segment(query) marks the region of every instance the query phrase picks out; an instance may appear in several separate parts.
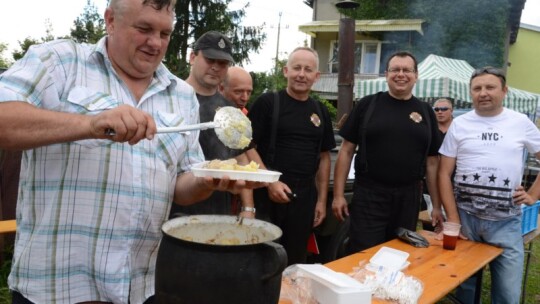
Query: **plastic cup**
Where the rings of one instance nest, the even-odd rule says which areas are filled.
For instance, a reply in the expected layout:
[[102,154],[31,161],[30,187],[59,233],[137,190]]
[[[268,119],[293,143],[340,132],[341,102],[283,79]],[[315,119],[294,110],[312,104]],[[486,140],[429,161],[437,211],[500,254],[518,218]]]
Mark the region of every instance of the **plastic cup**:
[[461,226],[460,224],[449,222],[444,222],[443,225],[443,248],[447,250],[455,250],[456,245],[460,230]]

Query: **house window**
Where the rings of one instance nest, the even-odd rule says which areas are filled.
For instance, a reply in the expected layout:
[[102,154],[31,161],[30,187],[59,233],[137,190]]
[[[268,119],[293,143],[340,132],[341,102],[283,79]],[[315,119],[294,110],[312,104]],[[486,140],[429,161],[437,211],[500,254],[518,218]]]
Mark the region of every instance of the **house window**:
[[[381,42],[356,41],[354,47],[354,74],[378,74],[380,63]],[[332,41],[331,53],[329,65],[329,69],[331,73],[337,73],[339,69],[338,48],[338,41]]]

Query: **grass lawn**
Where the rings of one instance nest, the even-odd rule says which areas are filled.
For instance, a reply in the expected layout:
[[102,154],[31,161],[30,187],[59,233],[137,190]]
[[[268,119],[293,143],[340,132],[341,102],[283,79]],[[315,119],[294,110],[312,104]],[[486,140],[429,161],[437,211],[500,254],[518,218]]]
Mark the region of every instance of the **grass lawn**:
[[[540,238],[537,238],[533,243],[532,253],[530,263],[527,284],[527,295],[525,299],[525,303],[530,304],[540,304]],[[0,267],[0,304],[11,304],[11,298],[7,286],[7,276],[9,272],[9,261]],[[482,303],[490,303],[490,280],[489,269],[484,272],[482,296]],[[440,304],[449,304],[454,302],[447,299],[443,299],[437,303]],[[9,251],[3,255],[9,258]]]

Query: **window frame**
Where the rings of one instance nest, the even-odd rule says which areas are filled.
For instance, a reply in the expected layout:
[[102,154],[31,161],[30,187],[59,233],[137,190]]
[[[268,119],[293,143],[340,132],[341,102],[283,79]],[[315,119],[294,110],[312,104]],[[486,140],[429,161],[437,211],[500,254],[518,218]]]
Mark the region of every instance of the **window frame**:
[[[362,44],[361,45],[360,65],[358,67],[355,58],[355,69],[354,67],[355,74],[370,75],[379,75],[382,45],[382,41],[374,40],[355,40],[355,49],[358,44]],[[330,46],[329,55],[328,70],[332,73],[339,73],[339,62],[338,58],[339,40],[330,40]],[[376,44],[376,60],[373,72],[365,73],[361,72],[365,69],[366,45],[372,45]],[[334,57],[334,52],[336,53]],[[333,68],[335,64],[335,69]]]

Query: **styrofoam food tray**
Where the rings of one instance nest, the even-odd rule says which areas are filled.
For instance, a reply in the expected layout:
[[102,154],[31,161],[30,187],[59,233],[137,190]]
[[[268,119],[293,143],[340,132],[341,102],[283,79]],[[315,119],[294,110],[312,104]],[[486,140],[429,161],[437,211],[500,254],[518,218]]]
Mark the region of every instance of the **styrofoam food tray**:
[[305,277],[311,278],[311,294],[319,303],[344,304],[367,304],[371,303],[371,289],[353,278],[343,273],[336,272],[325,266],[318,264],[295,264]]
[[203,167],[209,162],[207,161],[193,165],[191,169],[195,177],[205,177],[222,178],[226,175],[232,180],[241,180],[261,182],[269,182],[269,183],[278,181],[279,177],[282,173],[281,172],[259,169],[255,172],[251,171],[228,170],[212,169],[208,169]]
[[392,248],[383,246],[379,250],[370,260],[371,266],[382,266],[390,269],[397,270],[401,270],[406,268],[410,264],[407,260],[409,256],[409,253]]

